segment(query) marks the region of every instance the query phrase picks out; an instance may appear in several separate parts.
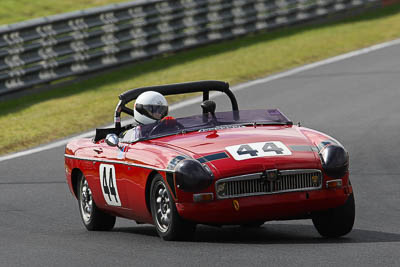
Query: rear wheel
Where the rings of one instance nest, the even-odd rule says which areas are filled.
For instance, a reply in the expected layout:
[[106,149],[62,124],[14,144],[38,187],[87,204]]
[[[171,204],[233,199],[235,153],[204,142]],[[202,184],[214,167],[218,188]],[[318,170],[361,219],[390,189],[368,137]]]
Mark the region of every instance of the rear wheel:
[[78,200],[80,213],[82,221],[86,228],[90,231],[96,230],[103,231],[110,230],[115,226],[116,217],[105,213],[98,209],[92,197],[92,192],[84,175],[82,173],[79,185]]
[[353,194],[350,194],[344,205],[331,209],[324,211],[317,212],[313,214],[312,219],[314,225],[317,230],[322,236],[327,237],[333,238],[342,236],[348,234],[352,229],[354,224],[355,216],[355,207],[354,198]]
[[161,238],[168,241],[177,240],[189,240],[193,239],[194,234],[195,230],[195,224],[186,221],[181,218],[178,213],[176,209],[175,203],[162,177],[158,174],[153,180],[151,185],[150,196],[150,202],[152,217],[158,233]]

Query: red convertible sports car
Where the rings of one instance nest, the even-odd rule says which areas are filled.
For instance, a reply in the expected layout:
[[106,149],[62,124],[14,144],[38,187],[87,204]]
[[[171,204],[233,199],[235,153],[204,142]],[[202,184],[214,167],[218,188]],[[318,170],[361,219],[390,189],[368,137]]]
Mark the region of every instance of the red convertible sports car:
[[[277,109],[239,110],[237,102],[227,83],[219,81],[202,81],[134,89],[121,94],[115,113],[115,128],[97,129],[95,138],[85,138],[72,141],[65,148],[65,167],[67,182],[72,193],[77,199],[82,220],[87,230],[109,230],[114,227],[116,216],[132,219],[139,223],[152,223],[163,240],[191,239],[194,235],[196,224],[219,225],[236,225],[256,227],[271,220],[311,219],[318,232],[325,237],[338,237],[349,233],[353,226],[355,215],[354,197],[349,177],[349,155],[340,143],[331,137],[320,132],[295,125]],[[126,105],[146,92],[156,92],[164,96],[168,95],[198,92],[203,92],[202,112],[198,115],[179,118],[166,117],[147,124],[137,124],[121,125],[121,112],[134,116],[134,110],[147,107],[136,102],[133,110]],[[216,112],[216,104],[209,99],[209,91],[218,91],[226,94],[232,105],[232,111]]]

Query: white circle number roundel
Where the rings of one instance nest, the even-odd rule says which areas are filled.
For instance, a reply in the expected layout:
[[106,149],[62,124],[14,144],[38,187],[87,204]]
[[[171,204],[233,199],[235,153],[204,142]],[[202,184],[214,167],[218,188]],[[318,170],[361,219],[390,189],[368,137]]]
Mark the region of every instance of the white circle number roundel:
[[121,206],[116,180],[116,175],[114,166],[109,164],[100,164],[99,170],[101,187],[104,198],[107,204],[111,206]]
[[282,142],[278,141],[269,141],[267,142],[262,142],[245,144],[230,146],[225,148],[233,157],[236,160],[243,160],[260,157],[283,156],[287,156],[292,154],[290,150]]

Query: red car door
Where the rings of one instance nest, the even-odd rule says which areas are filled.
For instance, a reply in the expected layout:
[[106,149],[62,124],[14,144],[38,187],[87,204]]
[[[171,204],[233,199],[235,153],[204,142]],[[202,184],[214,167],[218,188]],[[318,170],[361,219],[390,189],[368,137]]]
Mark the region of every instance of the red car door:
[[125,154],[124,150],[126,146],[118,147],[109,146],[103,139],[92,147],[94,158],[94,171],[95,175],[94,180],[94,184],[92,187],[95,191],[94,201],[100,207],[105,209],[112,210],[117,213],[121,212],[128,207],[128,202],[127,200],[125,180],[127,167],[124,164]]

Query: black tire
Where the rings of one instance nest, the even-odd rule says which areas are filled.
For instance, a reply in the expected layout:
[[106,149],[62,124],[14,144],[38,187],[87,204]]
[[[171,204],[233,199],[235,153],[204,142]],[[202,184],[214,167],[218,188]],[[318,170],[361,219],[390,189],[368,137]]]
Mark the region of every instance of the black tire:
[[256,221],[254,222],[244,223],[240,225],[240,227],[249,229],[250,228],[259,228],[266,222],[262,221]]
[[344,205],[331,209],[324,211],[314,213],[312,217],[313,224],[321,236],[330,238],[334,238],[342,236],[348,234],[352,229],[354,224],[355,216],[355,203],[353,194],[351,194],[346,201]]
[[88,185],[84,175],[82,174],[79,182],[78,195],[78,201],[79,209],[82,221],[86,228],[90,231],[107,231],[112,229],[115,225],[116,217],[105,213],[98,209],[92,197],[91,191]]
[[176,208],[175,203],[161,175],[157,174],[154,178],[151,184],[150,195],[150,202],[151,212],[156,229],[158,234],[162,239],[167,241],[180,240],[192,240],[194,236],[195,230],[196,225],[181,218],[178,213]]

